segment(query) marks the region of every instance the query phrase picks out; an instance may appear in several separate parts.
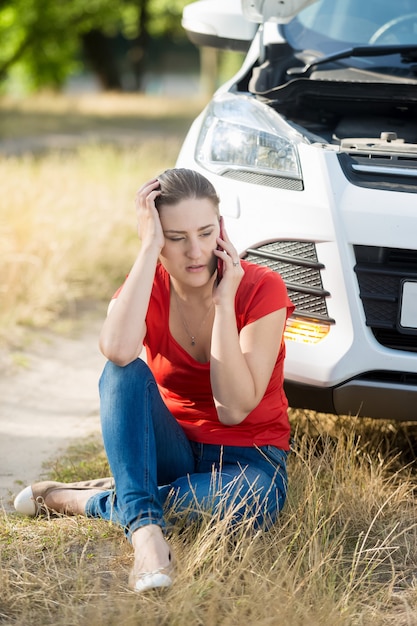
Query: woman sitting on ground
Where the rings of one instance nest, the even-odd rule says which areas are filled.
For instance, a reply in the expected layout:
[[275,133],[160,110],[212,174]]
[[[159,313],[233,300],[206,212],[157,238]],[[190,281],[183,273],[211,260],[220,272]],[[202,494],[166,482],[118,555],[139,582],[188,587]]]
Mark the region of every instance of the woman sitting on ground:
[[[283,334],[286,319],[293,309],[281,277],[272,270],[241,260],[221,224],[218,195],[210,182],[199,173],[184,169],[171,169],[143,185],[136,194],[136,204],[140,250],[125,283],[112,300],[100,339],[100,348],[108,360],[99,383],[103,440],[114,479],[67,484],[48,481],[27,487],[15,498],[15,509],[33,516],[46,509],[65,514],[79,514],[116,521],[123,527],[134,548],[134,561],[129,583],[136,592],[172,584],[173,564],[166,536],[165,504],[175,500],[175,512],[183,510],[192,518],[204,509],[232,520],[231,525],[248,518],[255,528],[267,528],[274,522],[285,501],[287,486],[286,462],[290,430],[283,384],[284,343]],[[139,357],[144,345],[146,349],[146,362]]]

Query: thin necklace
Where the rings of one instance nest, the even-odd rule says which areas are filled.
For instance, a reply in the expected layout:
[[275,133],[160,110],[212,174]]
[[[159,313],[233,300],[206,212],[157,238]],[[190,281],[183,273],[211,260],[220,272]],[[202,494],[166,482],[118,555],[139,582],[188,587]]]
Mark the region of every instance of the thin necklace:
[[213,306],[213,302],[212,301],[204,316],[195,334],[191,333],[184,317],[181,311],[180,306],[179,297],[174,288],[173,287],[173,291],[175,296],[176,307],[180,318],[185,330],[191,341],[191,346],[195,346],[197,341],[197,336],[200,332],[203,326],[206,321],[211,310]]

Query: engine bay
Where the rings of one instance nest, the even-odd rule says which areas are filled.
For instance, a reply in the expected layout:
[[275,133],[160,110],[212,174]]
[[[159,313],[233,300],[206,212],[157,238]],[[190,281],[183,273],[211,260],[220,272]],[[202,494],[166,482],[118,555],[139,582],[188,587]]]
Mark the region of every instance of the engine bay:
[[417,80],[414,66],[402,69],[394,68],[363,69],[339,63],[330,63],[324,67],[314,68],[314,61],[307,72],[305,54],[302,58],[290,54],[287,46],[269,49],[265,63],[253,68],[252,74],[248,81],[247,89],[258,98],[270,106],[313,141],[319,138],[327,143],[340,144],[345,138],[380,137],[381,133],[392,132],[409,144],[417,144]]

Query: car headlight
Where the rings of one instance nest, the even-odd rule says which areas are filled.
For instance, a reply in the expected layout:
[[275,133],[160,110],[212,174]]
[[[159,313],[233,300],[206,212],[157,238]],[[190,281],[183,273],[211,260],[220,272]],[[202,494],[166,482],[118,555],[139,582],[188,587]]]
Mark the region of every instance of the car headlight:
[[216,96],[208,105],[196,149],[195,159],[205,168],[215,173],[219,174],[231,168],[275,176],[282,176],[301,180],[301,170],[296,145],[305,139],[287,124],[273,109],[251,97],[227,93]]

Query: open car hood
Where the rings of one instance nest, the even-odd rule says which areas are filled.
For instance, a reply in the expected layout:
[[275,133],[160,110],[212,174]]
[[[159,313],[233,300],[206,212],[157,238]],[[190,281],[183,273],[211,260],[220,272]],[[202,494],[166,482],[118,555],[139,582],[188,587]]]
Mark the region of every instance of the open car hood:
[[241,0],[242,4],[242,12],[244,17],[250,22],[263,23],[269,21],[281,23],[286,23],[292,19],[302,10],[308,6],[316,2],[318,0]]
[[284,114],[294,113],[294,108],[299,110],[300,115],[319,116],[325,108],[329,113],[344,113],[371,108],[374,114],[386,113],[396,106],[417,107],[417,80],[413,83],[387,82],[381,81],[367,82],[340,80],[321,80],[298,78],[278,87],[257,94],[265,97]]

